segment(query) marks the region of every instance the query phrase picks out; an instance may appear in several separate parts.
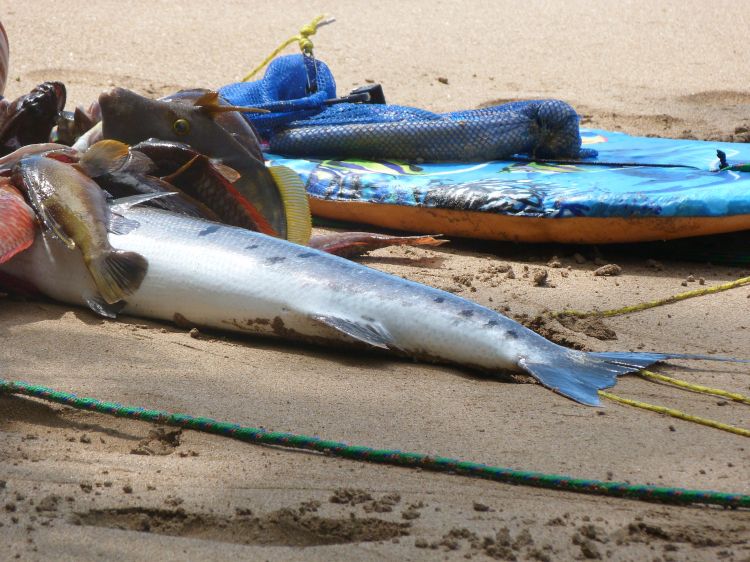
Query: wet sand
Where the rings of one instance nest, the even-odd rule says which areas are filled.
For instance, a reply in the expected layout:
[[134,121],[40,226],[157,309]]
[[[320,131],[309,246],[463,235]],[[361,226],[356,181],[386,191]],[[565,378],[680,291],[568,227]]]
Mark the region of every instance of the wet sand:
[[[641,503],[520,487],[249,445],[189,431],[180,432],[17,398],[1,397],[0,406],[0,559],[118,560],[167,559],[477,559],[746,560],[750,555],[749,512]],[[383,84],[388,101],[442,111],[475,107],[490,101],[550,97],[566,100],[582,112],[584,125],[649,135],[747,142],[750,117],[746,32],[750,18],[741,5],[732,3],[448,2],[291,2],[279,3],[65,2],[12,0],[0,15],[12,42],[8,97],[19,95],[43,80],[62,80],[69,89],[68,107],[90,102],[104,88],[116,84],[155,96],[192,86],[215,87],[236,80],[317,13],[332,13],[339,21],[314,37],[317,56],[331,66],[342,93],[371,79]],[[457,457],[502,466],[591,478],[748,493],[749,448],[746,438],[610,403],[599,409],[582,407],[536,385],[500,381],[455,368],[264,340],[204,334],[192,338],[187,330],[134,318],[104,321],[89,312],[43,301],[3,299],[0,315],[2,377],[38,383],[87,396],[366,445]],[[712,286],[749,274],[739,268],[659,258],[661,269],[640,255],[609,248],[533,246],[456,241],[440,248],[379,250],[363,260],[367,265],[451,291],[522,320],[561,343],[591,350],[646,350],[750,356],[750,289],[742,288],[589,325],[565,327],[547,313],[567,308],[606,309],[671,295],[700,285]],[[747,407],[626,376],[615,393],[748,427]],[[658,369],[695,382],[748,394],[746,366],[682,362]],[[592,273],[603,262],[622,266],[620,277],[597,277]],[[533,286],[534,269],[548,271],[548,287]]]

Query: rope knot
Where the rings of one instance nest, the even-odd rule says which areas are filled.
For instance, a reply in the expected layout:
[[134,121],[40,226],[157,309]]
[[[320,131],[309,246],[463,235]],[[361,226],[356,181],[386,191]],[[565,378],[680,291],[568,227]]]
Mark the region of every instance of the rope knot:
[[299,46],[300,48],[305,54],[310,55],[312,54],[314,45],[311,40],[304,36],[300,36],[298,40]]
[[276,49],[259,65],[251,72],[242,79],[242,82],[247,82],[252,78],[288,46],[296,41],[301,51],[308,56],[312,56],[314,46],[309,37],[315,34],[318,28],[334,22],[334,18],[325,19],[325,15],[319,15],[311,22],[301,28],[298,34],[291,37],[285,41]]
[[[315,34],[319,25],[319,22],[314,20],[313,22],[302,27],[299,34],[302,38],[306,38],[310,36]],[[316,20],[320,19],[323,16],[319,16]]]

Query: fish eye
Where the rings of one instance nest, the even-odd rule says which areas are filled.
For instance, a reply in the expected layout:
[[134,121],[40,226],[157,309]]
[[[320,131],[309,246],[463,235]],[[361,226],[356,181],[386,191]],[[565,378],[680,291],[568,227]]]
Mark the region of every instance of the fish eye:
[[187,135],[190,131],[190,125],[189,121],[183,118],[178,118],[180,119],[175,120],[172,126],[173,131],[178,135],[181,136]]

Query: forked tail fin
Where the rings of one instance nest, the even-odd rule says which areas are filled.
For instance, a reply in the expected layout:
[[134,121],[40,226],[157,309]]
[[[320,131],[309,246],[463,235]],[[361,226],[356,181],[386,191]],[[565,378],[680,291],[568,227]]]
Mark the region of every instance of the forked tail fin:
[[547,388],[583,404],[595,406],[600,404],[598,391],[616,385],[617,376],[641,370],[657,362],[672,359],[684,359],[741,362],[749,361],[729,358],[703,355],[624,352],[589,353],[573,351],[566,351],[555,356],[552,362],[533,362],[523,358],[518,365]]

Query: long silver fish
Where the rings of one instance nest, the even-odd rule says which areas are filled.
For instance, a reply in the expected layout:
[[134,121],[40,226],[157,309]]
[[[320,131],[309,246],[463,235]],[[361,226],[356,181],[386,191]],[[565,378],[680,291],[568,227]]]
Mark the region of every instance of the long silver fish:
[[[396,277],[323,252],[255,232],[145,207],[129,207],[123,202],[111,209],[136,227],[124,234],[110,234],[111,245],[124,251],[137,252],[148,260],[149,270],[139,289],[127,299],[123,312],[133,315],[243,333],[273,336],[339,346],[343,343],[383,349],[411,357],[461,365],[492,372],[509,371],[529,373],[545,386],[580,403],[598,405],[598,390],[614,386],[618,375],[638,370],[660,360],[677,357],[715,359],[711,357],[650,353],[588,353],[560,347],[501,314],[447,292]],[[39,291],[57,300],[83,305],[96,290],[81,257],[54,239],[43,239],[2,266],[0,270],[36,287]]]

